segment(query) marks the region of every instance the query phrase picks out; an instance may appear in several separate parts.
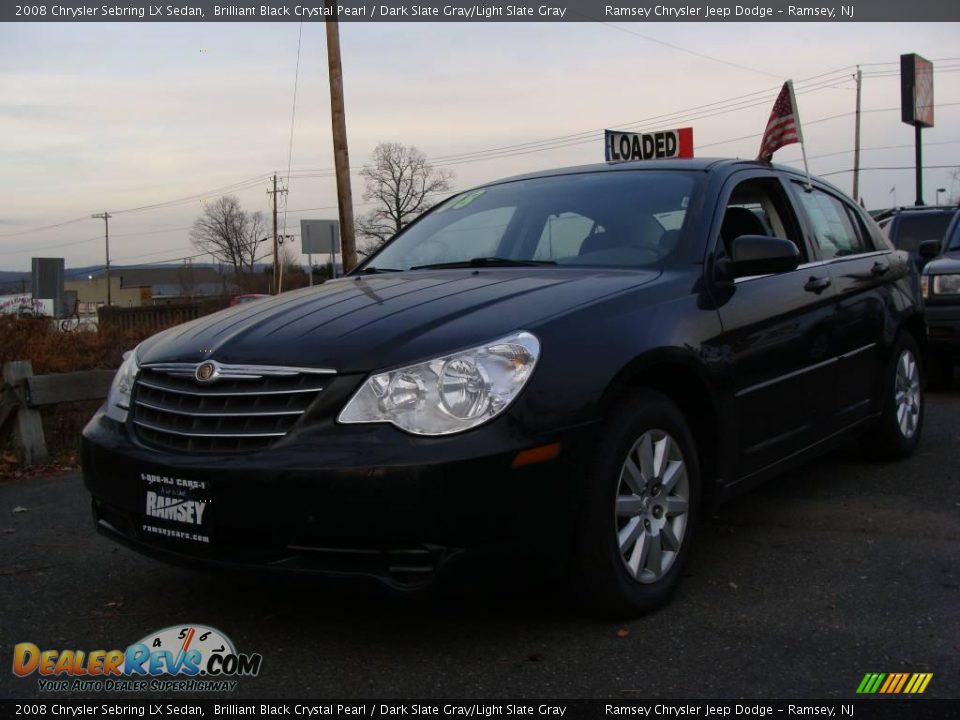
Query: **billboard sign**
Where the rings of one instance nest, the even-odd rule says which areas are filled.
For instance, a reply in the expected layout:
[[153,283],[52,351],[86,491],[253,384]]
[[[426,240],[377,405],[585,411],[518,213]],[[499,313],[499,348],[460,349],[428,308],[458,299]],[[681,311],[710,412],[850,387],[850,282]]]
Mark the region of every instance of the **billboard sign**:
[[933,64],[929,61],[916,54],[905,54],[900,56],[901,68],[901,114],[903,122],[919,128],[934,127],[934,105]]
[[53,314],[54,307],[54,303],[53,299],[34,299],[31,294],[0,295],[0,314],[27,315],[37,316],[42,315],[49,316]]
[[642,160],[672,158],[693,158],[693,131],[692,127],[678,129],[644,133],[639,133],[611,130],[605,130],[605,161]]
[[339,222],[335,220],[301,220],[301,239],[302,243],[301,252],[305,254],[332,254],[341,252],[340,241]]

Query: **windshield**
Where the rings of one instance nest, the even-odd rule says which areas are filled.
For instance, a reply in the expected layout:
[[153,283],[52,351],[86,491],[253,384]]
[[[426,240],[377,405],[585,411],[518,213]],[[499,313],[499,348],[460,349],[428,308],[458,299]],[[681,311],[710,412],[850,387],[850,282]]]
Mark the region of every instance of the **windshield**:
[[935,213],[937,214],[909,215],[904,214],[901,218],[894,242],[898,249],[916,253],[921,242],[932,239],[942,240],[952,216],[946,213]]
[[947,242],[947,250],[960,250],[960,215],[958,215],[957,220],[953,223],[951,232]]
[[403,232],[368,263],[364,270],[404,270],[434,266],[493,265],[560,265],[638,267],[658,264],[676,250],[694,185],[694,176],[674,171],[617,171],[560,176],[518,181],[465,192],[446,201]]

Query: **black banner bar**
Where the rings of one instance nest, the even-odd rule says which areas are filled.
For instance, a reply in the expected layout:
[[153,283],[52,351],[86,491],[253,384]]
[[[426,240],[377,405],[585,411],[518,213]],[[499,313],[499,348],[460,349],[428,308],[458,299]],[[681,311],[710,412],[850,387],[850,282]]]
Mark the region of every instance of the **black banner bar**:
[[188,699],[148,701],[115,699],[62,700],[54,699],[16,701],[0,700],[0,720],[55,717],[74,718],[104,718],[135,717],[156,719],[198,717],[228,720],[269,717],[310,718],[318,720],[357,720],[364,718],[432,717],[453,719],[548,718],[567,720],[596,720],[606,718],[661,719],[781,718],[854,718],[858,720],[939,720],[959,717],[960,700],[883,698],[878,696],[870,699],[830,700],[740,700],[473,700],[231,700]]
[[592,21],[633,23],[676,22],[875,22],[960,21],[960,4],[954,0],[832,0],[767,0],[736,2],[725,0],[665,0],[641,4],[633,0],[555,0],[526,4],[521,1],[501,2],[470,2],[466,0],[422,0],[406,1],[340,0],[328,8],[324,0],[186,0],[149,2],[118,0],[103,2],[99,0],[27,0],[0,4],[0,22],[268,22],[322,21],[334,15],[342,22],[579,22]]

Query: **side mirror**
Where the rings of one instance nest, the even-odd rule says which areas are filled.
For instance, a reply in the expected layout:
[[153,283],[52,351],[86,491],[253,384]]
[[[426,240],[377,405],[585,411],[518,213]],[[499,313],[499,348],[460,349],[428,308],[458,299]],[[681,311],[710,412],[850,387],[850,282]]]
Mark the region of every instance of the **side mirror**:
[[940,253],[941,241],[936,239],[930,239],[921,242],[918,247],[918,253],[920,257],[928,260],[937,257]]
[[733,277],[772,274],[795,270],[800,263],[801,258],[797,247],[793,242],[781,238],[758,235],[743,235],[734,239],[731,250],[732,256],[728,262],[728,268]]

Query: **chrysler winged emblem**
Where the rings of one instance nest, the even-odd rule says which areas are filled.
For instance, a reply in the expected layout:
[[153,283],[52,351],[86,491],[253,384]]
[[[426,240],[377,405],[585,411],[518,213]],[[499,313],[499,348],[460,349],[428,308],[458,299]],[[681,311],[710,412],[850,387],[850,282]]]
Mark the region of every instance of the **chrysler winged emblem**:
[[195,373],[195,378],[198,383],[208,383],[214,381],[217,375],[217,367],[215,363],[211,361],[206,361],[197,366]]

